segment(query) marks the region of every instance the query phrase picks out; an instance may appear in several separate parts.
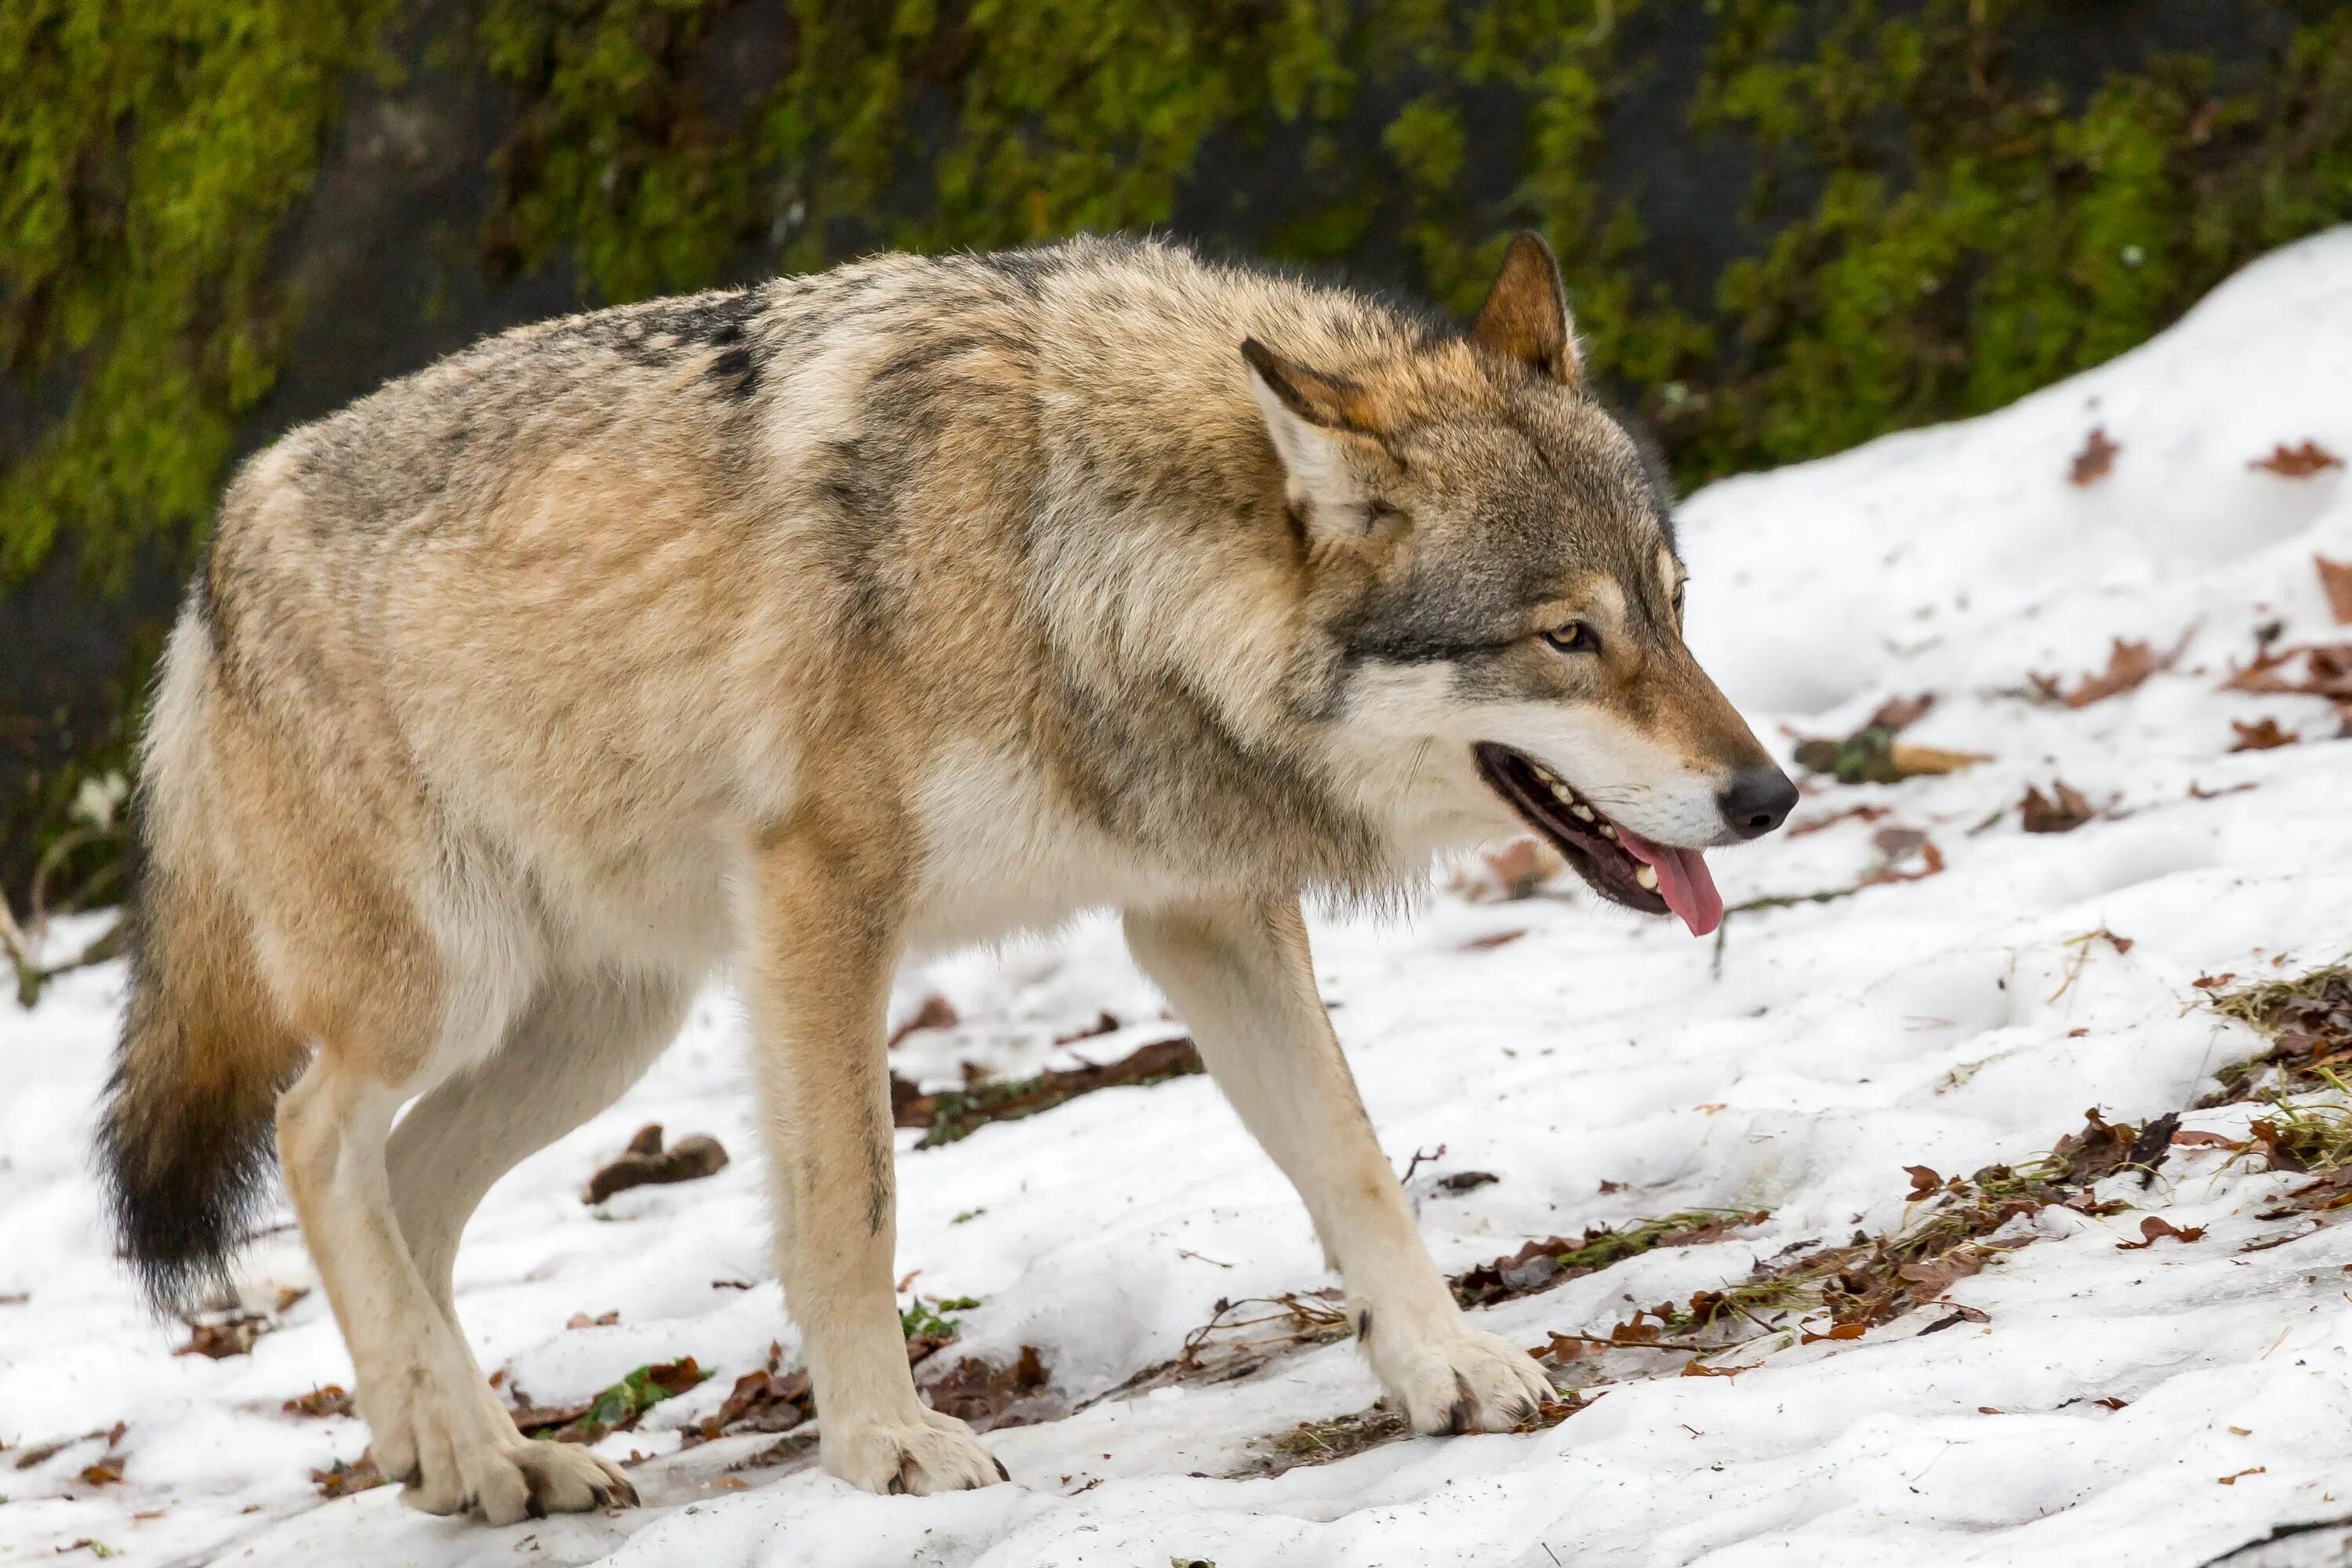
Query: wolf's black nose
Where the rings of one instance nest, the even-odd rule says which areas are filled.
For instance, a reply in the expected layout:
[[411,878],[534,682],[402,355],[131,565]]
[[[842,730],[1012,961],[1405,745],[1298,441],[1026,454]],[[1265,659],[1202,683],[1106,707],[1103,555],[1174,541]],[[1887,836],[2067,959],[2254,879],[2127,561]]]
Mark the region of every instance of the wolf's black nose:
[[1777,767],[1766,764],[1739,771],[1720,798],[1720,805],[1729,827],[1742,838],[1758,837],[1780,826],[1798,802],[1798,792],[1788,777]]

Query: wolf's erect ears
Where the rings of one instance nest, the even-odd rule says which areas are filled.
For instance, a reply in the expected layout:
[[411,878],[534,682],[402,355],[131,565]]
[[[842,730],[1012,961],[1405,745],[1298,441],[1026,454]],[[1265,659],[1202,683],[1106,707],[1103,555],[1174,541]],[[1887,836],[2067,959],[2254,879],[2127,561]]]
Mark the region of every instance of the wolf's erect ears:
[[1549,247],[1533,231],[1521,231],[1509,242],[1501,268],[1472,331],[1473,341],[1489,350],[1519,362],[1561,384],[1574,386],[1580,379],[1581,368],[1559,267]]
[[1279,355],[1254,338],[1244,341],[1240,350],[1249,367],[1251,388],[1288,478],[1288,497],[1317,532],[1328,535],[1361,534],[1366,520],[1366,495],[1355,464],[1378,447],[1369,431],[1363,390],[1351,381],[1318,373]]

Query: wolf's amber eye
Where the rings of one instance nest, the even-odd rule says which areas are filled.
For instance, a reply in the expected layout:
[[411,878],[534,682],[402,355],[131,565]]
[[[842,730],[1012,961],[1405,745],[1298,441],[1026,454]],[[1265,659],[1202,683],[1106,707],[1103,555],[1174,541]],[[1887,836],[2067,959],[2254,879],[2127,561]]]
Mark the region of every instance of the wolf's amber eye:
[[1598,636],[1585,622],[1570,621],[1541,633],[1543,640],[1558,651],[1586,653],[1598,651],[1599,643]]

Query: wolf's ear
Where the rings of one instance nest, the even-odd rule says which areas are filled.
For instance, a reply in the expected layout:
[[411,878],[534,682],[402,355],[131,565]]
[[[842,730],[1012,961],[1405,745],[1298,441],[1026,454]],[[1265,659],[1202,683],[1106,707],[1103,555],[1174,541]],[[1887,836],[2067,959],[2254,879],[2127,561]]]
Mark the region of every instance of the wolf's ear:
[[1581,367],[1559,265],[1548,244],[1532,231],[1521,231],[1510,240],[1500,272],[1473,327],[1472,339],[1486,348],[1519,362],[1561,384],[1573,386],[1580,380]]
[[1378,447],[1366,425],[1363,390],[1351,381],[1318,373],[1283,357],[1252,338],[1240,346],[1249,368],[1252,391],[1288,478],[1288,498],[1318,534],[1361,534],[1368,515],[1368,498],[1351,455],[1360,458]]

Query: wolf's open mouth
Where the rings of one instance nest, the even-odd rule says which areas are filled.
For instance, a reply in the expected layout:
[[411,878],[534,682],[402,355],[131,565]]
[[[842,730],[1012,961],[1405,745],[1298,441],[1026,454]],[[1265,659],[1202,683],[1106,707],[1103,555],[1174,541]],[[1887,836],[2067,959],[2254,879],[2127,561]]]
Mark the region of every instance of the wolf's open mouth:
[[1610,820],[1549,770],[1519,752],[1495,742],[1479,742],[1472,750],[1481,775],[1524,819],[1558,849],[1597,892],[1612,900],[1644,912],[1678,915],[1695,935],[1706,936],[1720,923],[1724,906],[1700,850],[1656,844]]

